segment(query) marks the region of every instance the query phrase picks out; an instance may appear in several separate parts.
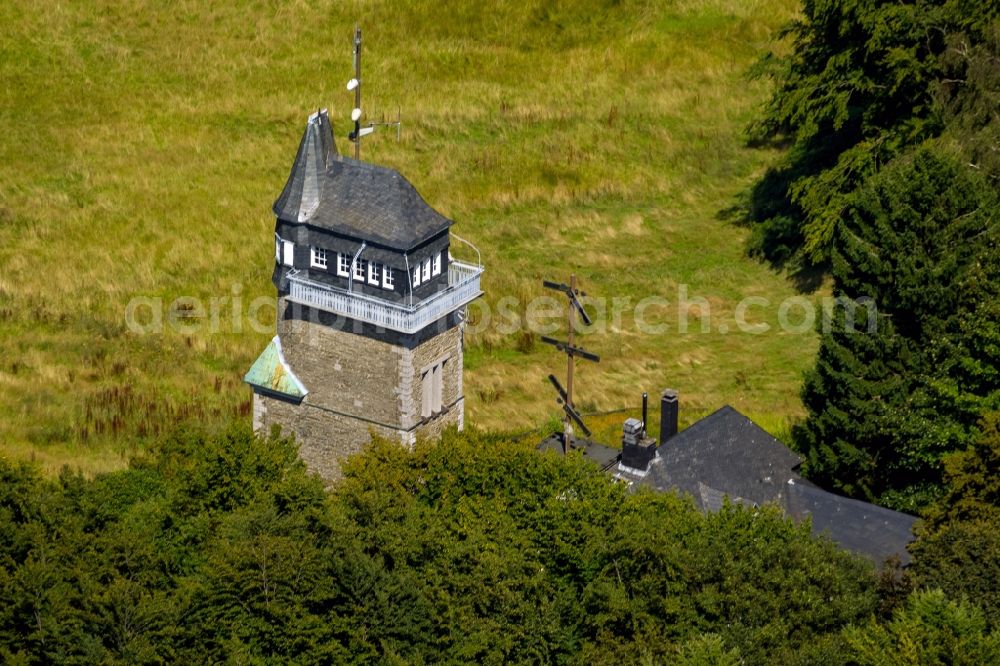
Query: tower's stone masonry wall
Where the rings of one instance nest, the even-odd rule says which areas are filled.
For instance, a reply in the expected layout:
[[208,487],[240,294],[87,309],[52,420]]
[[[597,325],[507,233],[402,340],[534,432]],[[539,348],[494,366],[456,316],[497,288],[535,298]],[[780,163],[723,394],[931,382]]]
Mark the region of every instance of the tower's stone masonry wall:
[[[278,332],[286,361],[309,391],[300,406],[259,394],[254,395],[254,427],[267,434],[275,424],[284,434],[293,434],[300,445],[300,454],[310,469],[331,482],[340,477],[340,461],[363,448],[370,440],[371,433],[411,446],[418,437],[436,438],[448,426],[464,427],[461,327],[453,321],[415,336],[404,336],[385,331],[365,330],[354,331],[351,323],[325,321],[317,316],[291,316],[290,305],[280,298]],[[442,362],[442,413],[427,419],[422,418],[423,389],[422,374]]]
[[464,398],[447,411],[420,425],[409,432],[368,423],[357,418],[329,412],[304,402],[299,405],[254,393],[254,425],[261,433],[268,434],[275,425],[282,434],[294,436],[299,445],[299,454],[310,471],[318,474],[329,483],[342,477],[341,462],[349,456],[362,450],[371,440],[371,434],[411,447],[418,438],[435,439],[449,426],[456,426],[460,431],[464,425]]
[[[391,344],[326,325],[319,321],[309,321],[310,310],[304,318],[288,318],[279,320],[278,333],[285,359],[309,392],[304,401],[344,414],[362,416],[366,419],[390,426],[399,425],[399,409],[396,394],[400,384],[399,369],[400,349]],[[283,310],[279,301],[279,313]]]

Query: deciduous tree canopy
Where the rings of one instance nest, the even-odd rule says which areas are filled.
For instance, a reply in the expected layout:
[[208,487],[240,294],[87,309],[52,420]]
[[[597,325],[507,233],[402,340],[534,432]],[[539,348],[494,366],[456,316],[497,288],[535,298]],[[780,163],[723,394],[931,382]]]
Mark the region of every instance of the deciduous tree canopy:
[[775,510],[728,507],[708,517],[697,512],[690,501],[673,495],[631,494],[585,460],[539,454],[527,446],[478,435],[447,436],[439,445],[420,445],[414,453],[381,441],[349,464],[346,479],[327,495],[317,479],[307,476],[290,441],[262,440],[240,428],[218,438],[174,437],[154,459],[90,482],[70,474],[48,482],[25,467],[0,466],[0,657],[7,663],[124,663],[225,661],[314,663],[386,661],[402,663],[609,663],[647,659],[690,663],[776,663],[803,655],[850,623],[864,621],[877,606],[872,566],[810,536],[808,526],[794,526]]

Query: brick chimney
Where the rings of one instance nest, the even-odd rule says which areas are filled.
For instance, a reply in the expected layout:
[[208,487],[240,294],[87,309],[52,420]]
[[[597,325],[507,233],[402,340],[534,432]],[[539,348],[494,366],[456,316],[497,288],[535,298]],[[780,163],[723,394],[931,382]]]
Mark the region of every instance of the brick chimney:
[[678,416],[679,412],[678,397],[677,391],[670,389],[665,389],[662,394],[661,401],[660,437],[658,442],[661,446],[678,433]]

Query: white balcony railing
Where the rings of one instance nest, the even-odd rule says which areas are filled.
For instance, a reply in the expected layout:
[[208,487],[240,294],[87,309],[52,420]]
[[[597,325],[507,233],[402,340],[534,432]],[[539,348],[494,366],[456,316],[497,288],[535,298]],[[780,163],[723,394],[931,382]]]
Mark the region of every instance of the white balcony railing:
[[448,267],[448,288],[412,305],[387,300],[306,279],[294,271],[289,272],[290,292],[287,300],[406,334],[414,333],[452,312],[464,306],[482,294],[479,281],[484,267],[451,260]]

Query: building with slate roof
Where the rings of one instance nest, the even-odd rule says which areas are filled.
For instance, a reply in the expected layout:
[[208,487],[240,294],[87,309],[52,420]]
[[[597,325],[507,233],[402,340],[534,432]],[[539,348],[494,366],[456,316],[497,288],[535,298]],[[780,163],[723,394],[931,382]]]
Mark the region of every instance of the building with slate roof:
[[[912,530],[916,517],[824,491],[800,476],[797,470],[803,459],[731,406],[726,406],[677,433],[676,393],[666,392],[662,402],[660,444],[644,459],[626,455],[631,465],[622,465],[622,451],[586,441],[577,442],[575,448],[610,474],[635,488],[646,487],[659,492],[677,491],[688,495],[702,511],[716,511],[727,501],[747,506],[776,505],[796,521],[811,519],[812,533],[826,536],[845,549],[866,556],[878,565],[895,556],[904,564],[910,562],[906,546],[913,538]],[[551,437],[540,445],[541,450],[562,450],[562,443]]]
[[277,291],[278,311],[277,334],[244,377],[254,391],[254,429],[269,431],[274,428],[297,436],[302,457],[310,467],[331,481],[340,475],[340,460],[364,446],[373,433],[410,445],[420,436],[433,436],[449,425],[463,427],[462,330],[466,305],[479,296],[482,265],[460,262],[450,256],[451,221],[430,207],[411,184],[395,170],[338,155],[327,111],[321,109],[309,117],[286,184],[272,207],[275,217],[273,282]]

